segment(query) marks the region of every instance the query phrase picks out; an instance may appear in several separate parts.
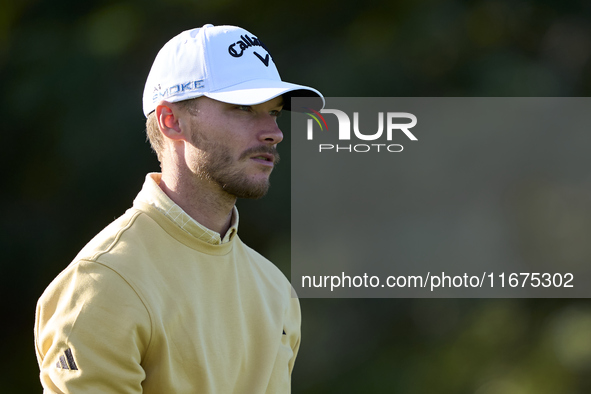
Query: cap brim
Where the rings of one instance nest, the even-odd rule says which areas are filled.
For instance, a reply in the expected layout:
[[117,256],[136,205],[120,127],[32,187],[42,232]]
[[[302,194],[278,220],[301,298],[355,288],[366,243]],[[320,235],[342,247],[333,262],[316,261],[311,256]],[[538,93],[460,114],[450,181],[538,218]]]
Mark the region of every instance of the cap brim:
[[203,93],[205,96],[222,102],[241,105],[255,105],[263,103],[279,96],[284,96],[284,109],[297,112],[301,112],[300,110],[291,108],[291,97],[305,97],[310,98],[310,102],[306,105],[319,111],[325,104],[324,98],[318,90],[312,88],[281,81],[262,79],[255,79],[212,92]]

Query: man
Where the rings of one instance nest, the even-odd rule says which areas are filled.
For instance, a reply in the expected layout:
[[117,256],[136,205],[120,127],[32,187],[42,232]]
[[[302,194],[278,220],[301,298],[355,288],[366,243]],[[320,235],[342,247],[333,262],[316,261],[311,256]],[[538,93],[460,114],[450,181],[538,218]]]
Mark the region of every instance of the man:
[[290,283],[274,265],[241,242],[237,235],[238,213],[234,205],[237,198],[260,198],[267,191],[270,173],[278,159],[276,147],[283,137],[275,121],[282,108],[288,108],[290,95],[313,96],[318,109],[325,103],[318,90],[282,82],[272,59],[260,39],[238,27],[206,25],[174,36],[158,53],[147,80],[142,100],[149,137],[161,163],[162,173],[149,174],[131,209],[100,232],[47,288],[37,305],[35,338],[42,385],[47,393],[289,393],[291,373],[300,342],[300,315],[298,299],[292,297]]

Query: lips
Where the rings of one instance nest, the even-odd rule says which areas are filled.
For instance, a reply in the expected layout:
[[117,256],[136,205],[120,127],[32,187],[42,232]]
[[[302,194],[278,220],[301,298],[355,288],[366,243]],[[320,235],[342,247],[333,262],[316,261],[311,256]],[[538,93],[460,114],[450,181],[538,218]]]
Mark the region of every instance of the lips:
[[274,162],[275,160],[273,159],[275,159],[274,155],[270,154],[260,154],[251,158],[255,159],[262,160],[270,162]]
[[277,164],[280,158],[278,153],[276,149],[271,147],[255,147],[247,150],[241,155],[241,159],[245,159],[247,158],[258,161],[262,163],[271,164]]

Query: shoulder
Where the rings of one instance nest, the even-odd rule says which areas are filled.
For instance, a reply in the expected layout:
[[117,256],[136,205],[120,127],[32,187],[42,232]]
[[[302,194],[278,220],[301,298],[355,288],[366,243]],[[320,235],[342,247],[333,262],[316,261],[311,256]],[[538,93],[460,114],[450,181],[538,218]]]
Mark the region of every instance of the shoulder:
[[[36,334],[40,354],[44,354],[48,350],[46,345],[61,336],[67,339],[75,331],[88,333],[100,326],[102,322],[116,322],[125,316],[135,325],[143,326],[146,333],[150,331],[150,313],[145,302],[126,276],[110,265],[103,263],[102,257],[110,254],[129,238],[126,234],[136,225],[141,212],[129,209],[125,214],[115,220],[92,239],[75,258],[48,286],[38,300],[36,315]],[[47,343],[43,345],[43,337]]]
[[98,261],[104,254],[115,253],[122,248],[128,247],[146,238],[145,235],[156,232],[159,227],[143,212],[137,209],[131,208],[118,218],[113,221],[88,242],[81,250],[72,262],[74,263],[81,260],[94,261]]
[[236,237],[235,243],[236,241],[235,249],[238,254],[248,258],[254,267],[263,278],[274,283],[279,286],[284,293],[287,288],[287,293],[291,295],[291,284],[283,272],[272,262],[257,251],[242,242],[240,238]]
[[106,303],[115,302],[119,299],[136,300],[141,303],[136,291],[125,276],[115,267],[102,260],[108,260],[107,256],[120,253],[120,249],[128,247],[121,244],[130,244],[142,215],[141,211],[130,209],[123,215],[116,219],[89,241],[72,261],[47,287],[38,302],[38,307],[53,309],[59,304],[77,303],[79,300],[83,302],[102,302]]
[[142,213],[136,210],[130,209],[112,222],[87,243],[67,267],[50,283],[39,300],[38,305],[42,307],[58,303],[67,303],[67,299],[72,299],[73,303],[81,300],[85,301],[102,299],[106,302],[112,302],[119,297],[136,298],[134,289],[120,272],[102,261],[102,257],[108,255],[118,248],[121,243],[126,243],[133,228],[137,226],[137,222]]

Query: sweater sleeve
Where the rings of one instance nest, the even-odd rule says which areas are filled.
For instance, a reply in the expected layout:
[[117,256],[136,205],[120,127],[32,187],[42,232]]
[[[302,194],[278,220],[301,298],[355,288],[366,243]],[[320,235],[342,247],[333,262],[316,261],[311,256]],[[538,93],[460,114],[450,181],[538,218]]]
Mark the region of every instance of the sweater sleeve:
[[142,382],[147,375],[141,364],[150,342],[151,324],[147,308],[129,283],[111,268],[96,262],[80,261],[67,268],[47,289],[37,304],[35,328],[35,343],[42,384],[46,393],[142,393]]
[[[292,349],[293,355],[289,362],[288,368],[290,376],[291,376],[299,349],[301,340],[301,313],[299,301],[298,297],[293,297],[289,299],[290,304],[289,313],[290,314],[289,319],[292,322],[294,329],[295,336],[294,334],[290,339],[290,345]],[[295,290],[293,294],[295,295]]]

